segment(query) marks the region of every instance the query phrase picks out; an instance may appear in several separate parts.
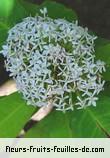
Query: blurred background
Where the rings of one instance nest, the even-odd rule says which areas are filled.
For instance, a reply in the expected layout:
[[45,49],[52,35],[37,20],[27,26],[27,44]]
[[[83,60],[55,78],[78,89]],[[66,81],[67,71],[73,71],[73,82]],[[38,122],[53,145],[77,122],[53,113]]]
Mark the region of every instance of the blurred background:
[[[95,32],[99,36],[108,39],[110,39],[110,0],[55,0],[58,2],[63,4],[67,7],[71,8],[71,9],[75,10],[80,20],[80,25],[87,27],[91,30]],[[17,5],[15,0],[0,0],[0,20],[6,18],[13,8],[14,5]],[[2,56],[0,54],[0,85],[1,85],[6,81],[9,79],[9,74],[5,71],[4,66],[4,60]],[[40,4],[44,1],[42,0],[23,0],[26,1],[31,2],[33,3]],[[3,37],[3,31],[1,30]],[[0,21],[0,25],[2,25],[1,23]]]

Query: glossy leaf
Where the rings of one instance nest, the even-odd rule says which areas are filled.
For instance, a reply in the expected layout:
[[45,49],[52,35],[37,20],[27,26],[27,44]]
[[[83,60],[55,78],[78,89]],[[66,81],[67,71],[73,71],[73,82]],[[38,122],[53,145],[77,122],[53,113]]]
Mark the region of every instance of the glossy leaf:
[[55,137],[53,138],[60,137],[64,137],[87,138],[85,137],[94,138],[103,138],[110,134],[110,98],[106,96],[101,96],[98,102],[97,103],[97,107],[92,107],[81,110],[76,110],[72,112],[66,112],[65,114],[61,112],[55,111],[55,110],[44,119],[31,129],[30,129],[26,135],[26,137],[50,137],[48,138]]
[[15,2],[13,6],[12,13],[11,11],[9,18],[8,16],[7,22],[11,27],[15,25],[17,23],[21,22],[23,18],[24,18],[31,15],[30,11],[29,14],[26,9],[25,9],[23,5],[22,6],[19,0],[15,0],[14,2]]
[[24,126],[25,124],[30,118],[33,113],[34,111],[35,113],[35,108],[32,106],[27,106],[25,101],[23,100],[21,95],[17,93],[15,93],[11,95],[3,98],[1,99],[0,100],[0,137],[14,137],[18,136],[19,133]]
[[0,18],[7,18],[10,14],[10,13],[12,10],[14,4],[14,0],[0,0]]

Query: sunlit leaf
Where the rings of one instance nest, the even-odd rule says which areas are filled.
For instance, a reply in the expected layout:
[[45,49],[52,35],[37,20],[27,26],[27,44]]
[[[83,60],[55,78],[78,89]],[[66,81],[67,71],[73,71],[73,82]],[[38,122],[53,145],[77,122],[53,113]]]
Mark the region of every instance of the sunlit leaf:
[[30,118],[33,113],[35,112],[35,108],[32,106],[27,106],[25,101],[23,100],[21,95],[17,93],[15,93],[11,95],[3,98],[1,99],[0,100],[0,137],[14,137],[18,136],[19,133],[25,124]]
[[12,11],[14,3],[14,0],[0,0],[0,18],[4,18],[2,17],[7,18],[9,16],[11,11]]

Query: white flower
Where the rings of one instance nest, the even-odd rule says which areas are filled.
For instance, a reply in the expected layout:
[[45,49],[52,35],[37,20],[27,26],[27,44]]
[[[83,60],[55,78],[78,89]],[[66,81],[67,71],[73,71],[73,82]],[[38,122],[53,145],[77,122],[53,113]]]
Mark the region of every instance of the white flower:
[[88,93],[89,95],[87,99],[85,100],[88,101],[88,106],[92,105],[95,106],[96,106],[96,102],[98,99],[98,97],[96,97],[95,98],[94,93]]
[[[78,21],[72,22],[62,19],[53,19],[47,16],[47,10],[48,9],[44,8],[39,10],[42,16],[32,17],[28,17],[23,20],[23,22],[19,23],[12,28],[8,33],[8,37],[6,43],[3,47],[2,53],[6,59],[5,63],[7,71],[10,71],[10,75],[13,76],[19,90],[23,95],[24,99],[27,100],[27,103],[39,107],[47,105],[49,100],[51,99],[55,108],[64,112],[67,110],[73,110],[75,106],[79,106],[78,109],[84,108],[91,105],[96,106],[96,102],[98,99],[97,94],[103,90],[104,82],[101,78],[101,74],[105,69],[105,63],[99,60],[95,62],[94,45],[94,41],[96,37],[89,34],[87,28],[85,29],[78,25]],[[76,102],[73,103],[72,95],[76,95]]]
[[104,71],[105,72],[106,71],[105,67],[105,63],[102,61],[99,60],[96,62],[97,70],[98,71],[101,73]]
[[4,55],[5,58],[7,56],[9,49],[10,48],[6,45],[3,45],[2,49],[3,47],[3,51],[0,52]]
[[45,15],[43,16],[45,17],[47,13],[47,8],[44,7],[43,9],[40,9],[41,14]]
[[81,109],[87,106],[87,102],[86,99],[81,99],[78,95],[77,98],[78,102],[74,105],[76,105],[80,106],[76,109]]

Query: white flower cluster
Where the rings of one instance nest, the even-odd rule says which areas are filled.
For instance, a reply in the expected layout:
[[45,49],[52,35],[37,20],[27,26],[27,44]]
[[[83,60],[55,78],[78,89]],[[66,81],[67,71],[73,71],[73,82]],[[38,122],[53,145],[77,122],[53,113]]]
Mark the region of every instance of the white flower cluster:
[[52,104],[57,110],[61,110],[63,111],[76,108],[83,108],[91,105],[96,106],[96,102],[98,99],[97,95],[103,90],[104,82],[101,78],[101,74],[105,69],[105,63],[99,60],[95,62],[94,47],[94,41],[96,37],[89,34],[87,28],[83,28],[79,26],[76,21],[72,23],[63,19],[53,19],[48,17],[46,7],[40,11],[43,16],[31,17],[26,18],[20,23],[14,26],[9,32],[6,45],[3,46],[3,50],[1,52],[6,58],[6,69],[11,72],[10,74],[15,80],[17,84],[19,91],[23,93],[24,99],[26,99],[28,104],[31,104],[39,107],[43,106],[47,106],[49,100],[52,100]]

